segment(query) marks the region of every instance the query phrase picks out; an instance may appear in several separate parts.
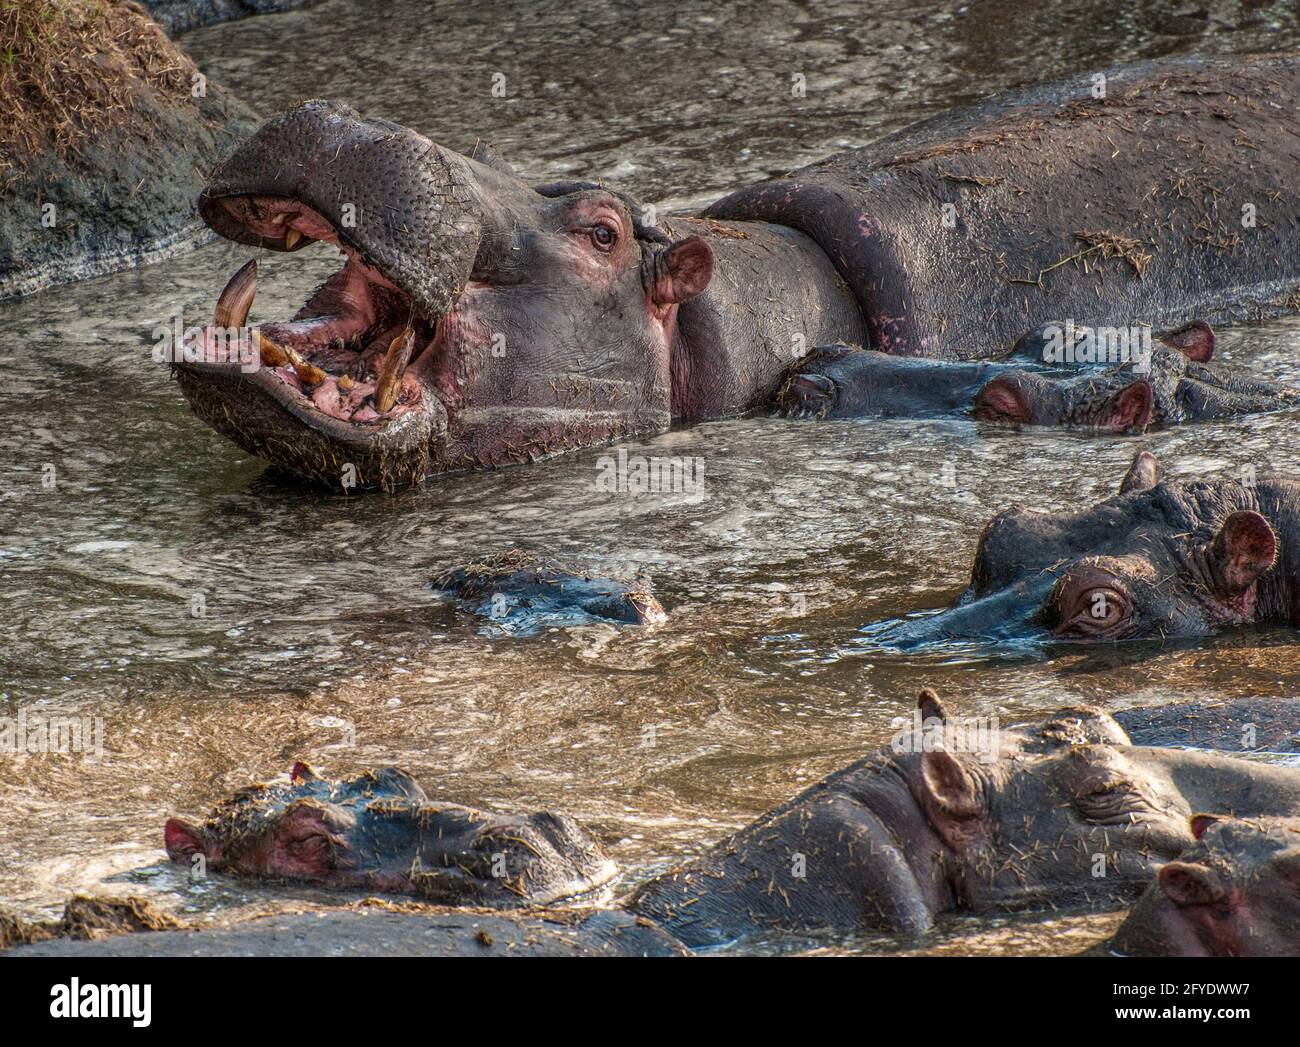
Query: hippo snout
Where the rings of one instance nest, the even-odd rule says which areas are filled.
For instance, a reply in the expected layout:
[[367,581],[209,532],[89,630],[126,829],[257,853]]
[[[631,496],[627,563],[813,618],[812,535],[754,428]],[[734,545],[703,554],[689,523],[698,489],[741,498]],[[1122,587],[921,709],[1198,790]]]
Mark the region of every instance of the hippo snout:
[[199,214],[220,236],[256,247],[293,251],[318,238],[359,253],[365,262],[406,293],[426,316],[436,317],[446,312],[468,279],[478,249],[482,211],[468,161],[417,132],[385,120],[364,118],[348,105],[328,100],[311,100],[268,121],[216,169],[198,201]]

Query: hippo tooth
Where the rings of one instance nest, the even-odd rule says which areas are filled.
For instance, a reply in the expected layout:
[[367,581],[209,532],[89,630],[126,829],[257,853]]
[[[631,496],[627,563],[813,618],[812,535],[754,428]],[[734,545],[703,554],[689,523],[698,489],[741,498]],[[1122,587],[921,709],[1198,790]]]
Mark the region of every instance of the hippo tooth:
[[327,377],[326,372],[320,368],[303,360],[299,357],[294,363],[294,367],[300,379],[305,385],[314,386],[321,384]]
[[381,374],[375,392],[375,405],[380,414],[388,413],[396,401],[399,383],[410,360],[414,341],[414,330],[408,326],[390,345],[384,360]]
[[323,370],[304,359],[299,352],[291,347],[280,346],[259,330],[254,333],[261,361],[274,368],[288,364],[292,366],[300,379],[305,385],[314,386],[321,384],[327,376]]
[[278,345],[259,330],[253,330],[253,336],[262,364],[272,367],[284,366],[290,362],[288,351]]
[[214,310],[213,321],[214,326],[228,329],[242,327],[246,321],[256,292],[256,259],[252,259],[239,268],[229,279],[219,297]]
[[302,234],[294,228],[291,227],[286,230],[284,237],[284,245],[286,250],[291,250],[302,238]]

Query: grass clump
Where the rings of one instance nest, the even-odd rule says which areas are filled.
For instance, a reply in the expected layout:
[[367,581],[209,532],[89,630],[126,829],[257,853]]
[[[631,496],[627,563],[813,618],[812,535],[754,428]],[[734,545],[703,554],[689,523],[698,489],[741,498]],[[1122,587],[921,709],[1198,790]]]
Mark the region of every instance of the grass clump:
[[81,143],[127,121],[137,110],[142,94],[149,90],[179,103],[190,104],[195,66],[138,4],[121,0],[0,0],[0,189],[15,179],[29,158],[52,148],[63,159],[75,156]]

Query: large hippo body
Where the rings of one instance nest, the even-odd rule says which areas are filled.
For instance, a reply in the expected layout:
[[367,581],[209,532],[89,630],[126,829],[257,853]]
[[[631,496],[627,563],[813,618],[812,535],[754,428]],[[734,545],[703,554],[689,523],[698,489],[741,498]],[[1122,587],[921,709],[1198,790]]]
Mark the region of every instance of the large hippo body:
[[1300,150],[1300,62],[1290,56],[1146,63],[1006,95],[944,116],[792,174],[727,196],[698,218],[655,219],[626,195],[584,182],[529,186],[487,147],[462,157],[407,129],[330,102],[310,102],[269,122],[216,171],[199,205],[218,233],[251,245],[291,251],[317,239],[339,246],[349,261],[289,322],[262,325],[251,355],[234,356],[214,331],[244,328],[255,285],[251,270],[241,270],[222,295],[210,334],[176,369],[182,388],[201,418],[293,474],[331,485],[392,486],[434,474],[521,462],[704,418],[726,417],[771,402],[793,361],[813,346],[841,342],[890,353],[958,360],[1003,354],[1023,333],[1051,320],[1176,326],[1195,315],[1214,321],[1279,311],[1300,281],[1300,192],[1291,176]]
[[1193,842],[1191,816],[1203,810],[1246,816],[1287,816],[1300,809],[1300,771],[1215,754],[1135,746],[1112,718],[1094,709],[1066,710],[1047,723],[997,732],[989,747],[974,746],[971,727],[949,717],[932,693],[924,692],[919,707],[920,727],[900,732],[890,746],[826,778],[691,861],[642,885],[626,905],[694,947],[719,945],[763,931],[916,932],[928,929],[937,913],[1119,908],[1138,897],[1162,862],[1175,858]]
[[[714,219],[771,221],[805,232],[830,256],[860,301],[873,349],[895,353],[960,359],[993,355],[1035,325],[1065,316],[1089,325],[1117,320],[1176,326],[1192,310],[1212,321],[1253,317],[1295,289],[1300,261],[1296,231],[1300,205],[1291,174],[1300,152],[1300,64],[1290,56],[1217,61],[1187,60],[1135,64],[1091,78],[1085,74],[942,115],[870,145],[728,196],[706,211]],[[1243,228],[1243,207],[1255,208],[1255,227]],[[944,227],[943,207],[953,203],[955,228]],[[1092,97],[1093,85],[1104,86],[1104,98]]]

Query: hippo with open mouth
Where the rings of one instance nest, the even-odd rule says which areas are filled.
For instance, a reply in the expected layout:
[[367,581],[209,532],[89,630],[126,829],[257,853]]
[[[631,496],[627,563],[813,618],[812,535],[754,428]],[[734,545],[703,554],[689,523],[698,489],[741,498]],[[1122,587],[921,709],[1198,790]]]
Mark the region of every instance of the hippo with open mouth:
[[969,587],[952,607],[933,615],[867,627],[877,641],[907,647],[957,640],[1087,642],[1211,636],[1230,628],[1248,625],[1300,625],[1300,481],[1262,478],[1250,484],[1234,479],[1187,482],[1162,481],[1159,461],[1149,452],[1137,454],[1116,495],[1080,512],[1046,512],[1015,506],[996,515],[980,537]]
[[1292,234],[1300,196],[1293,174],[1300,58],[1266,57],[1141,63],[1094,77],[1006,94],[723,198],[698,217],[658,219],[624,194],[578,181],[529,186],[487,147],[460,155],[411,130],[328,101],[310,101],[268,122],[215,171],[198,204],[203,217],[220,235],[252,246],[292,251],[319,240],[340,248],[345,264],[289,319],[245,328],[257,285],[251,262],[230,279],[201,345],[174,363],[181,389],[198,415],[237,443],[294,475],[331,486],[394,487],[444,473],[524,462],[696,420],[734,415],[772,402],[792,363],[812,346],[843,343],[897,355],[968,361],[1000,354],[1025,332],[1054,317],[1174,325],[1196,314],[1212,322],[1280,312],[1300,279],[1300,241]]

